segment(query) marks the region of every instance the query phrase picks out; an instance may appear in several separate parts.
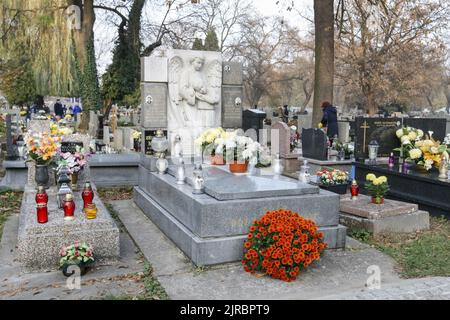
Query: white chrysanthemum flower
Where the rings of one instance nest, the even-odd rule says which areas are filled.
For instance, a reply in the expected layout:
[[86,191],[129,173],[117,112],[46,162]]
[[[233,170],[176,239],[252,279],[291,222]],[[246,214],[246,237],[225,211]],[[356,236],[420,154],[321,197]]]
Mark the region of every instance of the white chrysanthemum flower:
[[413,149],[409,151],[409,154],[410,158],[414,160],[420,158],[422,155],[422,151],[419,149]]
[[399,139],[400,138],[404,135],[403,130],[404,129],[399,129],[396,131],[396,135]]

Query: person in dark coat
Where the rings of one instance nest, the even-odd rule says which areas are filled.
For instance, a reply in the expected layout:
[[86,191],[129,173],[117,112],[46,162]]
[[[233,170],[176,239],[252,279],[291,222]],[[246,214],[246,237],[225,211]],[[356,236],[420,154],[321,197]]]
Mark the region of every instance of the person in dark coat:
[[59,99],[58,98],[54,106],[54,111],[55,115],[60,117],[60,119],[64,118],[64,110],[62,104],[61,104]]
[[327,102],[323,102],[322,106],[323,112],[323,116],[321,122],[322,126],[327,128],[327,136],[331,139],[333,139],[335,135],[338,135],[338,127],[337,116],[337,112],[336,108],[326,101]]

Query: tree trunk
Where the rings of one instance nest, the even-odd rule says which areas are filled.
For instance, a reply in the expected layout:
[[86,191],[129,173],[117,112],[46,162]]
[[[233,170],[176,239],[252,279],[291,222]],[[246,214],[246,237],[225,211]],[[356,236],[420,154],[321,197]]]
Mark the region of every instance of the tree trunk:
[[80,92],[83,108],[82,120],[79,127],[80,131],[84,132],[88,129],[89,117],[89,111],[99,109],[100,107],[100,92],[99,88],[94,45],[94,34],[93,29],[95,21],[94,0],[69,0],[68,5],[78,5],[81,9],[81,29],[75,29],[73,33],[76,51],[77,62],[78,64],[79,77],[81,84]]
[[377,113],[378,109],[378,108],[375,101],[375,96],[373,92],[374,91],[369,90],[366,96],[367,98],[367,109],[369,116],[372,116]]
[[310,101],[313,94],[314,88],[315,87],[308,88],[308,80],[307,80],[303,82],[303,90],[305,95],[305,99],[301,108],[301,113],[304,113]]
[[322,115],[321,104],[325,101],[333,102],[334,72],[334,0],[314,0],[315,41],[315,73],[314,94],[313,109],[312,126],[314,127],[320,122]]

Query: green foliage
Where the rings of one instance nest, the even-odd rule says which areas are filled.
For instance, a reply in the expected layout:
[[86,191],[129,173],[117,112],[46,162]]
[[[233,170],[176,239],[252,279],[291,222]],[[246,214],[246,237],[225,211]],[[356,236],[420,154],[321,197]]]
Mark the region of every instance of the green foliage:
[[220,51],[219,43],[218,42],[218,38],[214,28],[211,28],[208,32],[205,40],[204,49],[202,50],[209,51]]
[[13,213],[19,212],[23,193],[21,192],[16,192],[9,190],[0,191],[0,240],[2,236],[3,227],[9,216]]
[[362,229],[349,229],[348,233],[348,237],[349,236],[362,242],[367,243],[368,243],[370,239],[371,241],[372,235],[369,231]]
[[115,44],[113,51],[113,59],[102,78],[102,93],[105,99],[117,103],[137,106],[140,102],[140,53],[142,46],[139,36],[141,21],[141,16],[145,0],[134,0],[129,16],[128,28],[125,30],[123,24],[119,28],[119,37]]
[[83,103],[83,108],[85,111],[90,110],[99,110],[101,106],[101,101],[99,85],[97,74],[97,68],[96,64],[95,55],[94,40],[92,36],[88,43],[87,50],[87,62],[83,70],[78,69],[79,71],[79,76],[81,84],[81,96]]
[[34,79],[34,75],[31,68],[31,60],[24,46],[19,44],[10,47],[8,50],[4,49],[0,51],[2,58],[0,61],[0,87],[9,103],[13,105],[20,105],[20,104],[33,101],[36,95],[36,89]]
[[200,51],[204,50],[204,48],[202,40],[198,38],[197,37],[194,41],[192,48],[192,50],[200,50]]

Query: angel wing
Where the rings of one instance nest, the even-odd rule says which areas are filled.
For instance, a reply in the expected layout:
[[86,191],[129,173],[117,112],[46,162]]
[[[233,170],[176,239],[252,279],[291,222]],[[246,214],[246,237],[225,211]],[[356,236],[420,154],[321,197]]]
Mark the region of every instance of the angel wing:
[[180,75],[183,69],[184,64],[182,58],[178,56],[174,56],[170,61],[169,66],[169,93],[171,101],[178,105],[180,104],[181,98],[179,92],[179,81]]
[[[169,67],[169,96],[171,101],[177,106],[181,106],[181,113],[183,117],[184,121],[182,119],[177,119],[179,123],[183,123],[189,121],[183,105],[179,103],[182,99],[180,92],[180,77],[183,70],[184,64],[183,59],[179,56],[175,56],[170,60]],[[181,116],[178,112],[175,112],[175,116],[178,118]]]
[[206,67],[206,73],[208,80],[209,86],[215,89],[220,89],[222,85],[222,64],[218,59],[210,61]]

